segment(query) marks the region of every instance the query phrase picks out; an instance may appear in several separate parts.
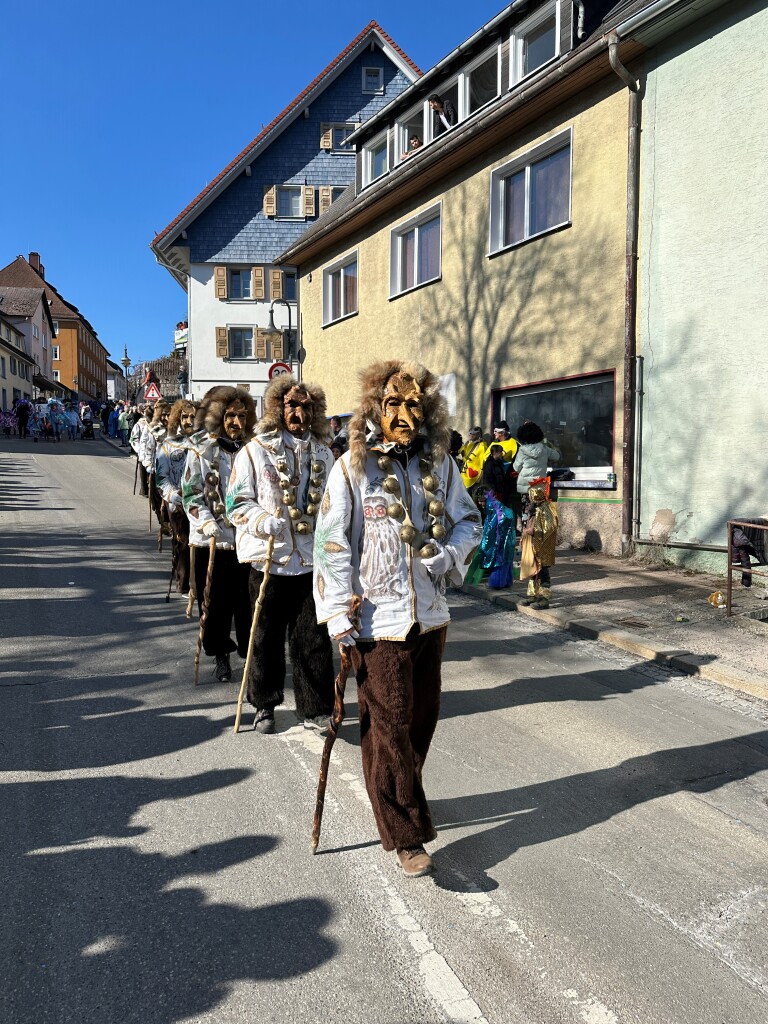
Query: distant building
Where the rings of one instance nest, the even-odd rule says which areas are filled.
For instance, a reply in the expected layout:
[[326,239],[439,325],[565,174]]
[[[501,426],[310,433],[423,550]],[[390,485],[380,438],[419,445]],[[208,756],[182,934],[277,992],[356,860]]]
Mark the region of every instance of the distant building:
[[[298,318],[295,268],[276,263],[276,256],[337,200],[355,178],[355,155],[345,144],[350,133],[418,78],[421,72],[376,23],[372,22],[179,214],[150,244],[158,260],[188,292],[188,332],[177,331],[177,347],[186,344],[188,368],[187,393],[198,399],[213,385],[226,383],[247,385],[259,406],[272,362],[284,362],[299,375],[302,361],[295,341]],[[269,332],[272,305],[275,331]]]
[[52,341],[54,333],[54,326],[45,290],[41,287],[22,287],[8,286],[0,283],[0,312],[19,329],[25,339],[25,349],[32,359],[34,368],[32,382],[34,389],[34,397],[62,394],[62,390],[56,381],[51,369],[52,361]]
[[127,394],[126,378],[123,368],[107,358],[107,396],[112,401],[126,400]]
[[[52,325],[41,338],[41,350],[44,354],[44,362],[39,365],[48,367],[48,374],[54,382],[61,385],[61,393],[84,401],[101,401],[107,397],[107,358],[109,353],[99,339],[95,330],[78,308],[65,300],[53,285],[45,279],[45,268],[41,262],[39,253],[30,252],[28,260],[21,256],[0,270],[0,287],[42,288],[46,297]],[[55,337],[47,336],[49,329]]]
[[34,361],[29,352],[26,338],[20,327],[11,320],[0,313],[0,409],[7,412],[11,409],[15,400],[20,398],[31,399],[33,394]]

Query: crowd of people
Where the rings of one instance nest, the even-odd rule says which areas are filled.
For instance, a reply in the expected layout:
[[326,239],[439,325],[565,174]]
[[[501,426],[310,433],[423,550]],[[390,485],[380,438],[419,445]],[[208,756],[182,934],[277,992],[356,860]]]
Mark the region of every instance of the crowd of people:
[[6,437],[15,436],[22,440],[31,439],[35,444],[39,441],[58,442],[93,436],[92,428],[93,412],[91,406],[83,402],[78,403],[63,401],[57,398],[35,401],[24,398],[16,398],[10,410],[0,412],[0,429]]
[[[200,648],[209,661],[209,679],[224,683],[232,679],[235,652],[248,667],[245,683],[257,735],[275,732],[275,711],[284,701],[287,644],[297,716],[305,728],[325,731],[334,707],[333,643],[346,649],[357,677],[364,774],[383,847],[395,851],[404,873],[418,877],[434,869],[424,845],[436,837],[420,776],[439,714],[442,656],[449,619],[446,587],[459,585],[473,568],[490,571],[489,585],[506,585],[492,574],[518,557],[537,598],[548,592],[547,570],[553,558],[557,514],[546,493],[546,467],[557,455],[531,423],[513,439],[506,424],[497,424],[492,439],[473,427],[466,443],[450,426],[438,378],[418,364],[386,360],[363,372],[361,401],[351,418],[328,417],[322,388],[284,375],[269,383],[259,423],[250,393],[240,387],[214,386],[197,405],[187,400],[109,411],[104,425],[125,432],[136,457],[135,489],[148,500],[159,534],[173,538],[169,590],[188,595],[188,614],[197,602]],[[522,517],[523,549],[516,551],[517,512]]]

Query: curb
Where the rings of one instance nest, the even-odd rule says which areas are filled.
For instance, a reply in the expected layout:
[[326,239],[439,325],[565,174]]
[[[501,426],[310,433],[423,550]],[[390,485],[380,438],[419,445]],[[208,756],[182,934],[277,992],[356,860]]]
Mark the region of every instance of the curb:
[[130,446],[124,448],[117,442],[113,439],[99,431],[99,435],[104,442],[114,449],[123,454],[128,455],[134,454]]
[[492,594],[484,587],[465,585],[458,589],[463,593],[504,609],[518,612],[579,636],[586,639],[596,640],[683,673],[714,682],[744,694],[768,701],[768,687],[733,669],[727,671],[709,662],[708,656],[696,655],[686,651],[655,643],[645,637],[627,630],[617,628],[614,624],[604,620],[573,617],[564,611],[534,609],[521,603],[508,594]]

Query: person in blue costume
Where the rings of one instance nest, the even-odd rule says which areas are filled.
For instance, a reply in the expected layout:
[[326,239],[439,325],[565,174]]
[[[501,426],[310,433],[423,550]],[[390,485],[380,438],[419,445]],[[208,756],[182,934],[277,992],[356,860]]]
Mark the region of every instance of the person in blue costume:
[[490,573],[487,582],[488,588],[501,589],[511,586],[513,578],[513,569],[516,541],[516,525],[514,512],[500,501],[490,489],[476,494],[476,500],[484,515],[484,522],[482,538],[467,575],[466,582],[475,585],[480,584],[486,573]]

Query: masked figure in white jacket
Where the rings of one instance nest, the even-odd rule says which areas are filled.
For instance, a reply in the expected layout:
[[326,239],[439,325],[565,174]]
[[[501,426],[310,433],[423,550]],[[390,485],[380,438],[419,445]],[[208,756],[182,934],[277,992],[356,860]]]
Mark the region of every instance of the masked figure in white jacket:
[[261,584],[269,540],[273,536],[273,558],[260,618],[254,637],[254,653],[248,680],[248,699],[256,709],[254,728],[264,734],[274,732],[274,708],[284,700],[285,644],[287,635],[297,715],[307,728],[325,729],[334,702],[332,651],[327,631],[318,625],[312,590],[313,529],[333,457],[326,443],[327,428],[325,396],[321,388],[281,375],[268,386],[264,398],[264,413],[255,437],[235,459],[227,496],[228,513],[237,530],[237,549],[240,562],[251,565],[250,588],[254,605]]
[[140,456],[148,477],[149,499],[159,525],[167,535],[171,533],[168,516],[163,504],[163,500],[156,482],[156,459],[158,448],[167,435],[167,427],[171,404],[162,400],[155,403],[152,420],[143,437],[143,443],[140,450]]
[[138,464],[137,468],[140,480],[140,496],[147,497],[149,493],[148,486],[148,475],[143,463],[143,458],[146,436],[149,430],[151,421],[153,417],[153,408],[149,406],[143,409],[142,414],[133,427],[128,441],[136,456]]
[[[182,484],[182,501],[190,526],[189,545],[195,548],[194,569],[198,605],[202,606],[209,560],[209,543],[214,537],[216,551],[212,576],[209,605],[203,637],[203,652],[215,659],[214,676],[222,682],[231,679],[230,653],[236,649],[242,658],[246,658],[251,624],[251,609],[248,587],[249,566],[240,564],[235,553],[235,530],[227,515],[225,499],[233,459],[252,435],[256,417],[253,400],[245,389],[228,386],[218,386],[209,390],[202,400],[195,416],[196,432],[190,437]],[[230,638],[234,620],[236,643]]]
[[194,403],[185,399],[180,399],[171,407],[167,423],[167,434],[158,447],[155,459],[157,488],[168,511],[172,536],[172,564],[178,593],[186,594],[189,590],[190,561],[189,550],[189,522],[183,508],[182,493],[182,481],[190,437],[194,430],[196,407]]
[[[450,615],[445,594],[447,584],[460,585],[481,535],[480,516],[462,481],[458,467],[448,452],[449,435],[447,412],[437,378],[420,364],[397,361],[375,363],[362,374],[362,403],[349,424],[350,449],[334,465],[322,503],[315,536],[315,597],[320,621],[325,622],[332,638],[350,647],[357,678],[363,766],[366,783],[384,850],[396,850],[403,872],[412,876],[428,874],[434,867],[423,845],[436,837],[422,784],[422,769],[438,719],[441,687],[441,663]],[[347,614],[354,594],[363,598],[358,621],[352,622]]]

